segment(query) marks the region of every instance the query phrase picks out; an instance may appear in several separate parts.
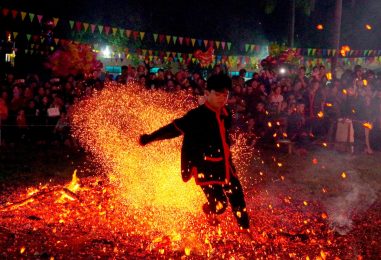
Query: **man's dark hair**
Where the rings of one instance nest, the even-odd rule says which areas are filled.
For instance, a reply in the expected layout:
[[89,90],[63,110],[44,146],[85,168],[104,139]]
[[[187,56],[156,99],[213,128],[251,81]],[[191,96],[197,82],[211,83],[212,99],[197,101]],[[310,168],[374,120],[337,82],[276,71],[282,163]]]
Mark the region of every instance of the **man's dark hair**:
[[228,75],[224,74],[217,74],[209,77],[207,81],[207,90],[209,91],[214,90],[218,92],[221,92],[225,90],[229,90],[229,92],[232,88],[232,82],[231,78]]

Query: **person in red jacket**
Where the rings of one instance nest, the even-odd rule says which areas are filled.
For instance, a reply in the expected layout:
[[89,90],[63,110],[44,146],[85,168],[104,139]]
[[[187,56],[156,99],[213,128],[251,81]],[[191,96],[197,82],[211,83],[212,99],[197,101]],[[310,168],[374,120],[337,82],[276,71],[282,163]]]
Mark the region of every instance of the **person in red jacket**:
[[208,202],[203,205],[203,211],[208,215],[221,214],[225,212],[229,202],[240,229],[246,232],[250,232],[249,216],[247,210],[243,190],[232,161],[230,149],[229,133],[228,131],[231,126],[231,113],[226,104],[228,97],[229,91],[232,87],[232,82],[229,76],[222,74],[219,74],[210,76],[207,81],[206,98],[206,102],[198,107],[187,112],[183,117],[175,119],[174,121],[167,125],[150,134],[142,134],[139,141],[141,145],[146,145],[151,142],[161,140],[174,138],[184,134],[181,153],[181,170],[183,181],[187,182],[193,177],[195,180],[196,184],[200,186],[206,196]]

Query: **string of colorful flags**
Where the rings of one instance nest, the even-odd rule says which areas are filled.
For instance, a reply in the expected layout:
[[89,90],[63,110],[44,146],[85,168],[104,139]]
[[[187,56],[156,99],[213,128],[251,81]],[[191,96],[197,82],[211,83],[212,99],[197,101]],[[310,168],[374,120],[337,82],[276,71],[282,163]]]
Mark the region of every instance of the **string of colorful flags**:
[[[151,62],[155,64],[162,64],[166,63],[177,62],[181,64],[198,63],[198,60],[195,58],[193,53],[174,52],[146,49],[137,49],[132,52],[127,48],[120,51],[113,51],[109,60],[115,65],[120,65],[126,60],[134,60],[140,62]],[[225,64],[229,67],[238,67],[253,70],[258,68],[261,61],[261,58],[257,56],[241,55],[215,55],[214,61],[210,66],[211,68],[215,64]],[[350,66],[358,64],[363,65],[376,64],[381,66],[381,56],[375,56],[371,57],[341,58],[337,61],[339,66]],[[34,55],[44,55],[48,50],[42,50],[39,48],[43,38],[37,35],[27,35],[31,42],[30,49],[24,49],[25,54]],[[311,68],[316,65],[323,64],[329,68],[333,59],[329,58],[324,58],[302,57],[299,64]],[[76,41],[54,38],[55,46],[50,46],[50,51],[52,51],[60,45],[64,45],[69,42],[77,44],[85,44]],[[98,44],[91,44],[92,48],[97,52],[101,52],[100,45]],[[20,33],[12,32],[14,36],[18,37]],[[112,45],[111,49],[116,49]]]
[[[71,20],[67,21],[54,16],[52,19],[54,27],[59,23],[67,23],[73,32],[86,32],[94,34],[96,33],[115,37],[126,37],[130,39],[144,41],[148,37],[152,37],[154,43],[172,45],[189,46],[197,48],[207,48],[212,47],[217,50],[228,51],[232,50],[232,42],[228,41],[204,39],[199,39],[191,37],[178,36],[169,34],[150,33],[106,25],[95,24],[86,22]],[[38,14],[6,8],[1,8],[1,14],[5,17],[10,15],[14,19],[21,18],[21,21],[27,21],[32,22],[36,19],[41,25],[44,17],[42,14]],[[299,56],[320,57],[333,57],[337,55],[338,50],[332,49],[308,48],[292,48]],[[351,50],[347,53],[347,57],[374,57],[381,56],[381,50]],[[251,44],[245,43],[242,52],[249,55],[262,53],[267,50],[268,46],[266,45]],[[27,36],[29,41],[31,35]]]

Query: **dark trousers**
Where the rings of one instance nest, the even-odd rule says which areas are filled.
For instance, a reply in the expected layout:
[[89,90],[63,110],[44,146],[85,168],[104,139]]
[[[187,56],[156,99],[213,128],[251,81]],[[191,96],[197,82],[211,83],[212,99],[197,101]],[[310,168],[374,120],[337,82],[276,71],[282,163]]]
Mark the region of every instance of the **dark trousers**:
[[240,227],[245,229],[249,228],[249,217],[247,212],[246,205],[243,192],[242,187],[237,177],[231,175],[230,183],[226,185],[206,185],[201,187],[208,201],[207,205],[204,205],[203,209],[206,214],[222,214],[226,209],[228,205],[228,199],[232,209],[233,213]]

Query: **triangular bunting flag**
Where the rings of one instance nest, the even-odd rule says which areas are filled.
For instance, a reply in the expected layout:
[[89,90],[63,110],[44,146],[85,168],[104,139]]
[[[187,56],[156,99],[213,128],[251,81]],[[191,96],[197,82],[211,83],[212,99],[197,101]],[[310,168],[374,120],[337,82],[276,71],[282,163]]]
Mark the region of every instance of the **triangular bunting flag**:
[[25,54],[29,53],[28,52],[27,48],[26,50],[25,48]]
[[126,30],[126,36],[129,38],[131,36],[132,30]]
[[172,36],[168,35],[166,37],[167,44],[171,43],[170,42],[171,37]]
[[113,26],[112,31],[113,36],[116,36],[117,30],[118,30],[115,26],[114,28]]
[[13,10],[11,11],[12,15],[12,17],[14,20],[17,16],[18,12],[17,10]]
[[153,34],[154,42],[157,42],[158,34],[154,33]]
[[138,35],[139,37],[139,32],[137,31],[133,31],[132,33],[135,41],[136,39],[137,41]]
[[9,13],[9,9],[5,8],[3,8],[2,11],[3,16],[7,16]]
[[145,32],[140,32],[140,40],[143,41],[145,34]]
[[231,42],[227,42],[227,46],[229,51],[231,49],[231,45],[232,43]]
[[187,37],[183,40],[185,40],[185,43],[188,47],[190,44],[190,39],[191,38]]
[[245,44],[245,51],[248,52],[250,45],[249,44]]
[[95,24],[90,24],[91,32],[94,33],[96,26]]
[[202,46],[202,39],[197,39],[197,42],[200,47]]
[[208,45],[208,40],[204,40],[203,42],[205,47],[209,46]]
[[22,11],[21,14],[22,21],[24,21],[25,18],[27,13]]
[[43,16],[44,15],[37,15],[38,20],[40,24],[41,24]]
[[78,21],[76,21],[75,24],[76,31],[79,32],[82,30],[82,22]]
[[73,29],[74,25],[74,21],[73,20],[69,20],[70,29]]
[[174,36],[172,37],[173,43],[175,45],[177,40],[177,36]]
[[111,27],[109,26],[104,26],[104,30],[106,35],[110,35],[109,34]]
[[218,49],[220,45],[220,41],[215,41],[217,49]]
[[224,51],[225,48],[225,44],[227,44],[223,41],[222,40],[221,45],[221,46]]
[[56,45],[58,45],[59,39],[58,38],[54,38],[54,41]]
[[98,29],[100,34],[102,34],[103,30],[103,25],[98,25]]
[[33,20],[35,16],[35,14],[31,13],[29,13],[29,17],[31,22],[33,22]]
[[185,38],[182,37],[177,38],[179,39],[180,46],[181,45],[183,44],[183,39]]
[[192,46],[194,47],[196,39],[195,38],[191,38]]
[[59,19],[60,18],[55,18],[54,16],[53,21],[54,27],[57,26]]
[[31,34],[26,34],[27,39],[29,42],[31,38]]
[[250,46],[250,50],[253,51],[254,51],[256,47],[257,46],[253,44],[251,45]]
[[84,32],[86,32],[87,31],[89,27],[89,23],[83,23]]
[[160,43],[164,42],[165,38],[165,35],[160,34],[159,37],[159,41]]
[[123,28],[119,28],[120,33],[121,37],[124,37],[125,34],[123,33],[125,33]]
[[18,34],[18,32],[13,32],[13,37],[15,40]]
[[215,41],[211,40],[209,42],[209,47],[215,48],[214,47],[214,42]]

